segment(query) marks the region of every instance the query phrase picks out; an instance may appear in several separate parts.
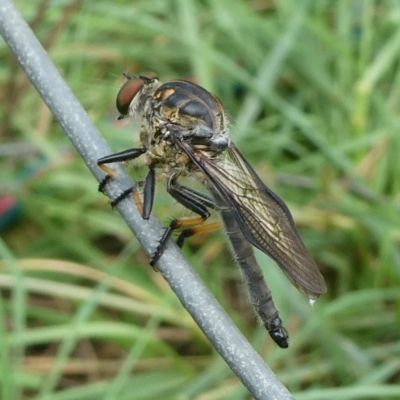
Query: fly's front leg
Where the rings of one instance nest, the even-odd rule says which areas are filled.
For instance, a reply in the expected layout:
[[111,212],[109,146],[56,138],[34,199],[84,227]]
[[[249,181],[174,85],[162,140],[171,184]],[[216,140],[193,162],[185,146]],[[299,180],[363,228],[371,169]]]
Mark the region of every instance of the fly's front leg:
[[99,191],[102,193],[106,184],[110,179],[115,178],[117,174],[115,170],[111,168],[106,165],[111,163],[129,161],[135,159],[144,154],[148,150],[145,148],[133,148],[99,158],[97,161],[98,166],[107,174],[105,178],[100,182],[99,187]]
[[[175,219],[171,221],[170,225],[166,228],[157,248],[151,260],[150,265],[154,266],[161,256],[167,242],[175,230],[184,228],[177,242],[181,248],[185,239],[185,238],[201,231],[202,232],[212,229],[217,229],[216,223],[207,226],[194,228],[186,228],[186,227],[198,225],[200,224],[209,218],[210,214],[207,207],[215,208],[216,206],[212,200],[206,196],[191,189],[177,184],[174,176],[172,174],[167,183],[166,188],[169,194],[179,203],[199,216],[194,218]],[[212,228],[207,227],[212,226]]]
[[[98,188],[100,192],[104,192],[104,189],[107,183],[117,175],[116,171],[107,165],[114,162],[121,162],[133,160],[144,154],[148,150],[145,148],[134,148],[100,158],[97,161],[98,166],[107,174],[103,180],[100,183]],[[112,208],[118,204],[118,203],[131,194],[133,194],[134,199],[144,217],[147,215],[147,220],[151,210],[154,194],[155,176],[154,171],[151,168],[145,182],[145,190],[147,186],[148,197],[147,202],[147,206],[144,206],[137,191],[133,188],[126,189],[121,194],[111,201]],[[151,191],[151,185],[153,185],[153,189]],[[146,205],[146,198],[145,203]]]

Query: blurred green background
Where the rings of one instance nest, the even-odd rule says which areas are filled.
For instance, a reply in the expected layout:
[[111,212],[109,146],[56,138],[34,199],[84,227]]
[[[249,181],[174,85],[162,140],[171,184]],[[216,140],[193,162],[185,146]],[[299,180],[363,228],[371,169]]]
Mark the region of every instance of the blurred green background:
[[[124,80],[122,72],[156,71],[163,81],[190,77],[219,96],[230,118],[232,138],[268,184],[291,208],[302,236],[325,277],[329,291],[312,309],[271,260],[262,255],[258,256],[291,339],[290,349],[280,350],[258,324],[221,231],[189,239],[183,251],[221,304],[296,399],[400,399],[400,212],[400,1],[190,0],[84,0],[20,1],[15,2],[86,111],[116,152],[133,146],[136,129],[116,122],[115,97]],[[148,258],[119,216],[97,190],[97,184],[1,40],[0,45],[0,193],[1,197],[0,286],[0,386],[4,400],[21,398],[54,399],[249,399],[250,395],[209,344],[161,276],[148,266]],[[159,188],[154,212],[165,223],[183,211]],[[132,175],[142,177],[145,171],[138,169]]]

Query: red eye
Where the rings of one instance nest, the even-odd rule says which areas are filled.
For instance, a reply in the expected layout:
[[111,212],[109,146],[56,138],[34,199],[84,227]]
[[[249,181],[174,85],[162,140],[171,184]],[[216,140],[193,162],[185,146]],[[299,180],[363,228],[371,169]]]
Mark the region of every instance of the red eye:
[[[123,74],[128,79],[121,88],[118,93],[116,100],[116,106],[122,117],[128,114],[129,107],[135,97],[139,92],[145,83],[153,82],[158,79],[155,73],[150,72],[142,75],[137,75],[132,77],[128,74]],[[132,79],[134,78],[141,78],[139,79]]]
[[136,80],[128,79],[121,88],[118,93],[116,100],[116,105],[117,109],[122,116],[124,116],[128,114],[129,107],[132,101],[137,94],[143,86],[144,82],[141,80]]

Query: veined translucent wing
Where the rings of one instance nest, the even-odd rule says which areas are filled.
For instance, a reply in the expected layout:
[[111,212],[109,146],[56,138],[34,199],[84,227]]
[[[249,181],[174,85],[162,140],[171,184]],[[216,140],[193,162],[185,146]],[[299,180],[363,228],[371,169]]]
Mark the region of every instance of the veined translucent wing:
[[309,253],[299,235],[292,216],[288,208],[283,201],[266,186],[235,145],[231,143],[227,150],[217,157],[210,157],[207,153],[192,147],[187,143],[179,142],[181,147],[200,170],[204,173],[233,213],[246,239],[253,245],[273,258],[297,287],[312,299],[316,299],[327,291],[325,282],[315,262]]

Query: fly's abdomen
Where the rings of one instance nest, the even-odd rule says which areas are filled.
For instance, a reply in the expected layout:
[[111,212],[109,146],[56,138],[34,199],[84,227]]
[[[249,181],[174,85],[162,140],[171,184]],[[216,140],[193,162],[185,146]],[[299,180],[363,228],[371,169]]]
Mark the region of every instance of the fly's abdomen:
[[289,336],[286,330],[283,326],[277,309],[273,301],[271,292],[264,278],[263,273],[256,259],[252,245],[246,240],[231,210],[225,205],[223,200],[216,189],[212,185],[208,185],[209,188],[220,208],[221,217],[226,228],[229,240],[237,262],[239,265],[243,278],[247,286],[251,302],[256,312],[268,331],[271,337],[280,347],[285,348],[289,347]]

